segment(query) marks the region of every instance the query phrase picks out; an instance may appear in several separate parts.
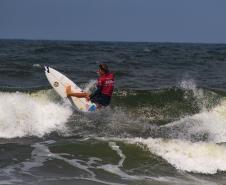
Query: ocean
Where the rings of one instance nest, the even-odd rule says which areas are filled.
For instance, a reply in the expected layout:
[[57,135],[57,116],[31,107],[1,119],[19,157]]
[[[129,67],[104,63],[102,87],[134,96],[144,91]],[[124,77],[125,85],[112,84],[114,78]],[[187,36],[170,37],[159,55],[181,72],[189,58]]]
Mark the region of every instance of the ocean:
[[[226,57],[226,44],[161,43],[105,42],[63,41],[0,40],[0,184],[31,185],[67,185],[75,184],[92,185],[226,185]],[[84,89],[91,90],[98,76],[96,72],[100,63],[106,63],[115,74],[116,80],[115,89],[110,106],[94,113],[80,113],[56,94],[49,84],[45,76],[43,66],[48,65],[63,73]]]

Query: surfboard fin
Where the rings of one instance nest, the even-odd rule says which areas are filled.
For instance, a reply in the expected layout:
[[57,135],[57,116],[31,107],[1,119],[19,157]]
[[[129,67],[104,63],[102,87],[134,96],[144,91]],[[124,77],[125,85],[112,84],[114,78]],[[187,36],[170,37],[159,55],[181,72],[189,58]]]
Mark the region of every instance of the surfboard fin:
[[88,111],[90,112],[94,112],[96,109],[97,108],[95,104],[93,104],[89,107]]
[[48,74],[49,72],[49,66],[45,66],[45,69]]

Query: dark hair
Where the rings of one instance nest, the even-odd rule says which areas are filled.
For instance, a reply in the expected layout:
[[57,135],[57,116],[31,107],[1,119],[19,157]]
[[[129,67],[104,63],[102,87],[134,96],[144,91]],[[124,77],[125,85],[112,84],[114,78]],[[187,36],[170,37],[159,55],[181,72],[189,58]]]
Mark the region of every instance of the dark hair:
[[105,64],[101,64],[100,63],[99,68],[102,70],[106,73],[110,72],[109,71],[108,66]]

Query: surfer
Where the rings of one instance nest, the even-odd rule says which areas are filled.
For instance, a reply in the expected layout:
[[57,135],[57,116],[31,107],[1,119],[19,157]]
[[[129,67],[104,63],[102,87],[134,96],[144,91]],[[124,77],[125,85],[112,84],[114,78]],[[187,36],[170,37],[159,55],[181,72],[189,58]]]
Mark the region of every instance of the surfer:
[[78,98],[86,98],[88,102],[89,100],[97,105],[97,108],[101,108],[103,106],[108,106],[110,103],[112,95],[114,88],[114,75],[111,71],[110,73],[108,66],[105,64],[100,64],[97,73],[99,74],[99,78],[97,80],[96,86],[96,90],[91,94],[84,92],[78,93],[72,92],[71,87],[72,86],[67,86],[66,88],[66,92],[67,96],[74,96]]

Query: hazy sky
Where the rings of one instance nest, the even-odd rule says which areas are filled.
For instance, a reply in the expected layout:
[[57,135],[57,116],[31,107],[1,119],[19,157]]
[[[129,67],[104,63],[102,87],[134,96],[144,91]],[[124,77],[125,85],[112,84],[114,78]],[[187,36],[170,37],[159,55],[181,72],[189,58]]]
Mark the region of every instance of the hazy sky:
[[0,38],[44,39],[65,40],[87,40],[110,41],[129,41],[180,42],[226,43],[226,0],[0,0]]

